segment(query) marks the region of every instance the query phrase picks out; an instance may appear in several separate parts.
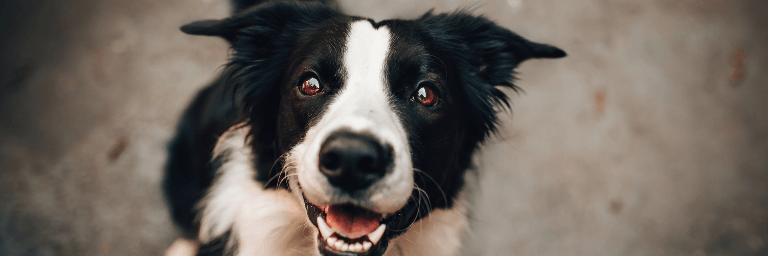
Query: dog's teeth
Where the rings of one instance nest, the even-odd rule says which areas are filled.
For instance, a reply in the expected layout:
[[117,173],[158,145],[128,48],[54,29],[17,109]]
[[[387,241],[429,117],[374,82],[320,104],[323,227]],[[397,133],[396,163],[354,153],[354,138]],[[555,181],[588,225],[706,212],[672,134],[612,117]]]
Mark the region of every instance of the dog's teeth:
[[339,240],[334,243],[334,247],[338,250],[340,250],[342,246],[345,243],[341,240]]
[[330,227],[328,227],[325,221],[322,217],[318,216],[317,219],[318,228],[323,238],[327,238],[331,236],[334,233]]
[[385,224],[381,224],[376,230],[371,233],[367,235],[369,239],[373,244],[377,244],[383,235],[384,232],[386,228],[386,226]]
[[386,229],[386,225],[382,224],[374,231],[367,235],[369,241],[359,242],[351,245],[346,243],[342,240],[332,236],[335,232],[330,228],[322,217],[318,216],[317,220],[318,228],[322,236],[325,240],[328,245],[340,251],[359,252],[363,252],[368,251],[371,247],[379,242],[383,235]]

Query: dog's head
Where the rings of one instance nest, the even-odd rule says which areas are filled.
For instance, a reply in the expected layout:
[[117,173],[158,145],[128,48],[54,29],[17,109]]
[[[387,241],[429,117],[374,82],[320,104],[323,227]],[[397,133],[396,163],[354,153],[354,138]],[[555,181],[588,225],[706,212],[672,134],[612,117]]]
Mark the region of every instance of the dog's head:
[[253,145],[262,162],[279,162],[290,181],[288,185],[305,203],[309,220],[319,229],[318,244],[320,251],[327,255],[382,255],[390,239],[407,231],[411,224],[428,215],[432,209],[451,207],[463,184],[464,172],[470,167],[472,151],[495,129],[497,109],[508,106],[507,97],[499,87],[515,88],[511,82],[513,70],[523,61],[532,58],[556,58],[566,56],[562,50],[548,45],[533,43],[486,19],[463,12],[435,15],[428,13],[416,20],[389,20],[378,22],[358,17],[345,16],[321,4],[284,2],[258,5],[223,20],[197,21],[181,28],[188,34],[220,36],[232,44],[229,79],[238,89],[242,105],[252,127]]

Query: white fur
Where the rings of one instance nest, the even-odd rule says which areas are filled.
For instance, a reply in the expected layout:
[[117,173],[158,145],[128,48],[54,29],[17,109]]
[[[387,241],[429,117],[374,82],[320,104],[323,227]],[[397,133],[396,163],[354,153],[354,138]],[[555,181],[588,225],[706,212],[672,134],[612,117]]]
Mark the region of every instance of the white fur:
[[237,251],[235,255],[309,255],[316,250],[316,230],[308,221],[303,206],[303,202],[286,190],[266,190],[256,181],[253,155],[246,141],[249,126],[227,131],[219,140],[214,150],[214,157],[225,156],[226,161],[217,172],[214,184],[201,204],[201,225],[199,238],[203,243],[209,242],[231,230],[232,232],[228,245],[228,251],[234,249],[233,245],[237,244]]
[[[219,140],[214,151],[214,156],[229,156],[218,171],[213,187],[202,202],[200,241],[204,243],[219,237],[231,229],[233,233],[229,245],[238,245],[235,255],[243,256],[266,255],[319,255],[316,244],[317,230],[309,221],[299,192],[291,193],[286,190],[266,190],[254,180],[253,156],[250,148],[247,144],[246,137],[249,126],[228,131]],[[452,209],[436,209],[427,217],[411,225],[406,233],[390,241],[386,256],[405,255],[422,256],[445,256],[456,255],[460,252],[462,236],[467,228],[465,192],[461,192]],[[196,244],[183,243],[183,249],[168,250],[167,256],[180,256],[191,255],[190,250],[196,250]],[[295,186],[296,179],[291,179],[291,185]]]
[[467,205],[463,191],[454,203],[454,207],[450,209],[437,209],[433,211],[425,218],[411,225],[406,233],[390,241],[388,249],[384,256],[408,256],[412,255],[423,256],[451,256],[458,255],[461,249],[462,243],[462,239],[468,228],[468,221],[466,217],[467,211]]
[[[385,64],[390,45],[391,35],[386,27],[374,28],[369,21],[363,20],[351,24],[344,54],[344,66],[347,76],[343,89],[329,106],[327,111],[318,123],[308,130],[304,140],[292,150],[291,155],[297,163],[298,178],[307,199],[314,204],[321,205],[352,203],[383,213],[392,213],[403,207],[410,196],[413,186],[413,174],[410,151],[405,131],[398,117],[390,103],[390,96],[386,87]],[[371,134],[382,143],[391,145],[394,153],[394,170],[358,195],[368,200],[356,201],[346,193],[331,185],[322,173],[318,170],[319,152],[321,146],[328,136],[341,130]]]
[[194,256],[198,250],[198,246],[196,242],[181,238],[175,241],[165,252],[165,256]]

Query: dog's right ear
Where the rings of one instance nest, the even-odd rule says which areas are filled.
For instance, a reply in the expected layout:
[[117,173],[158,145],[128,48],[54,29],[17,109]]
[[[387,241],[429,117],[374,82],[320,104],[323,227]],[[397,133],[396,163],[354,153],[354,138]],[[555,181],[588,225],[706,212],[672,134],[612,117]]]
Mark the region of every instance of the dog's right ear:
[[198,21],[182,26],[181,30],[188,34],[220,37],[228,41],[231,46],[229,61],[221,78],[224,84],[233,88],[238,107],[243,116],[251,126],[257,150],[269,148],[273,140],[276,127],[269,125],[275,123],[280,97],[279,84],[287,66],[286,62],[297,45],[300,37],[326,21],[341,16],[337,11],[319,1],[275,1],[262,3],[243,10],[231,17],[219,20],[206,20]]
[[241,6],[235,6],[236,12],[233,16],[219,20],[202,20],[193,22],[182,26],[180,31],[192,35],[215,36],[220,37],[235,45],[237,41],[238,36],[242,35],[262,37],[266,39],[274,39],[282,33],[284,28],[293,27],[303,24],[307,25],[319,22],[325,19],[338,15],[334,9],[325,4],[326,1],[299,1],[295,2],[268,2],[245,8]]
[[181,31],[187,34],[194,35],[214,36],[218,36],[223,38],[231,42],[233,38],[235,32],[238,28],[237,24],[231,20],[231,17],[226,19],[218,20],[206,20],[196,21],[185,25],[181,27]]

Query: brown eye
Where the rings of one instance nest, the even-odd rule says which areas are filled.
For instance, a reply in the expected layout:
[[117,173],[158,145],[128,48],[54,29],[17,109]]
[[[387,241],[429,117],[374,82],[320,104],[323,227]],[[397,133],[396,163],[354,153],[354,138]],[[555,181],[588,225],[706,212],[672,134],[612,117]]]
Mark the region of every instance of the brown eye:
[[415,96],[414,94],[414,100],[419,103],[425,106],[433,106],[438,102],[438,98],[434,91],[429,87],[427,86],[420,86],[417,91]]
[[316,78],[313,77],[308,79],[303,82],[299,89],[300,89],[301,93],[305,95],[314,95],[320,92],[322,88],[319,82]]

